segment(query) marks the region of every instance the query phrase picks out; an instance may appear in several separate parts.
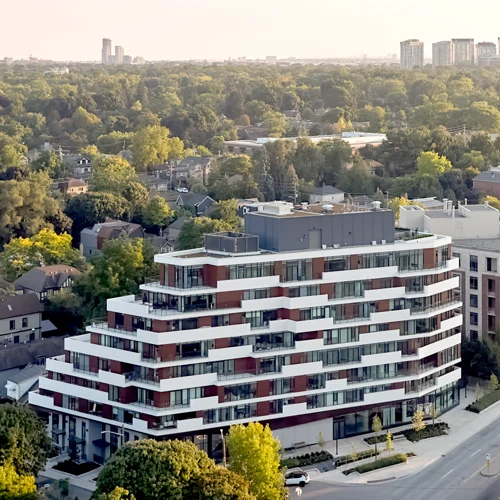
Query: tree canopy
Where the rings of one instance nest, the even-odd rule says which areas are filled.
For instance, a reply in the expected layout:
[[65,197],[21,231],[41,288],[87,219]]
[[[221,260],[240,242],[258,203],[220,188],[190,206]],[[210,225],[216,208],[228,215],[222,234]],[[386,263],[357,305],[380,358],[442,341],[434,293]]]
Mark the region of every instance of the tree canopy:
[[250,491],[258,500],[283,500],[285,495],[284,480],[280,467],[280,442],[273,436],[269,425],[264,426],[258,422],[251,422],[247,425],[235,425],[231,426],[227,440],[227,445],[230,457],[229,464],[230,469],[249,481]]
[[132,495],[138,500],[176,500],[182,498],[189,498],[195,500],[255,500],[248,492],[248,483],[236,474],[217,466],[208,456],[191,442],[175,440],[171,440],[159,442],[154,440],[143,440],[127,444],[119,449],[104,466],[97,479],[97,488],[94,496],[98,499],[114,500],[123,499],[131,500]]

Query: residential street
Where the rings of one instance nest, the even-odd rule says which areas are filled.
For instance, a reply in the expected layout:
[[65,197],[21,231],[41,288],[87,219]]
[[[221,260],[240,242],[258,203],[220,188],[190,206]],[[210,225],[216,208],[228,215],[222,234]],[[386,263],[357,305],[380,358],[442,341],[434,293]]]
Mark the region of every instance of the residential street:
[[[493,477],[485,477],[480,474],[481,469],[486,470],[486,453],[491,455],[491,472],[500,472],[500,422],[496,420],[485,428],[456,448],[447,455],[442,457],[422,471],[406,478],[374,485],[335,485],[322,483],[317,479],[306,486],[303,490],[302,499],[325,500],[329,499],[342,500],[399,500],[403,499],[420,500],[496,500],[500,498],[500,475]],[[298,498],[293,488],[291,488],[291,498]]]

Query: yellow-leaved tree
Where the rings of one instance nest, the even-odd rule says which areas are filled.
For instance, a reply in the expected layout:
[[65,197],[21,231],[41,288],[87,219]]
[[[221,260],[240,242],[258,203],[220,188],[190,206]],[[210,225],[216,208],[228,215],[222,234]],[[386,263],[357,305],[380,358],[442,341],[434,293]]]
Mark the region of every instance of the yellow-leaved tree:
[[6,462],[0,466],[0,499],[14,499],[20,497],[24,497],[35,492],[36,490],[35,478],[31,475],[19,475],[16,471],[14,466],[10,462]]
[[229,468],[247,480],[250,486],[250,493],[254,495],[257,500],[283,500],[285,492],[283,475],[280,469],[280,442],[273,435],[269,426],[264,426],[258,422],[251,422],[247,425],[237,425],[231,426],[227,440],[229,455]]

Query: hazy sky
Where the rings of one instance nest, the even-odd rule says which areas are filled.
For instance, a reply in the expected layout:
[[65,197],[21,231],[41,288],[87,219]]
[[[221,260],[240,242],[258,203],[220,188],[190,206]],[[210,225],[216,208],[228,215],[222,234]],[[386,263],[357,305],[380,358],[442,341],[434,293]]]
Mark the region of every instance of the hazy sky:
[[114,45],[124,45],[126,55],[143,55],[147,60],[200,58],[223,59],[241,57],[256,58],[268,55],[306,57],[368,56],[382,56],[399,52],[399,41],[408,38],[418,38],[426,43],[425,55],[431,55],[431,42],[456,37],[474,37],[476,41],[496,41],[500,33],[500,1],[481,0],[471,3],[464,0],[420,0],[409,2],[402,0],[309,0],[305,1],[291,0],[1,0],[3,21],[0,36],[0,57],[26,58],[30,55],[57,60],[100,60],[101,38],[110,37]]

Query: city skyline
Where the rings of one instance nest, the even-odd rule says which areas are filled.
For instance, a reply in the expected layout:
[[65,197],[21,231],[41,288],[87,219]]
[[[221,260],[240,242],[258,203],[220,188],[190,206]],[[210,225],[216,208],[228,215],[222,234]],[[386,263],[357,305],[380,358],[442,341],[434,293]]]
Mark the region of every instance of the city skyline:
[[[437,3],[425,0],[409,16],[406,8],[395,0],[361,1],[371,13],[363,18],[356,18],[356,30],[351,24],[337,21],[353,17],[351,5],[334,3],[323,0],[312,0],[307,10],[290,9],[290,3],[278,0],[271,4],[258,0],[245,13],[245,24],[241,20],[241,9],[228,0],[215,0],[209,5],[199,0],[173,1],[167,5],[157,0],[143,0],[141,12],[131,0],[101,2],[90,0],[84,6],[59,0],[48,0],[42,5],[34,0],[28,0],[22,5],[10,3],[5,7],[7,18],[17,19],[28,11],[26,36],[17,37],[11,22],[0,34],[1,57],[25,58],[32,54],[40,58],[64,61],[99,61],[102,37],[119,40],[129,53],[140,54],[149,60],[227,59],[245,56],[251,59],[262,58],[271,54],[279,57],[318,58],[361,57],[364,53],[371,57],[385,57],[389,54],[397,54],[400,40],[416,38],[424,42],[424,57],[429,58],[432,54],[432,43],[453,38],[474,38],[476,42],[488,41],[495,42],[500,32],[493,20],[500,11],[499,5],[488,0],[482,9],[472,10],[468,15],[453,20],[453,24],[428,23],[429,11],[436,18],[447,16],[455,4],[448,0]],[[89,10],[97,13],[90,36],[83,38],[75,36],[74,24],[67,21],[87,14]],[[55,28],[42,38],[35,35],[40,24],[52,23]],[[220,36],[203,36],[218,25]],[[380,27],[375,38],[372,30],[376,24]],[[258,26],[259,37],[254,36],[254,28]],[[296,35],[290,38],[289,30],[293,28]],[[189,27],[190,37],[186,37],[186,23]],[[168,23],[165,19],[185,20]],[[248,31],[248,36],[242,36],[242,29]]]

